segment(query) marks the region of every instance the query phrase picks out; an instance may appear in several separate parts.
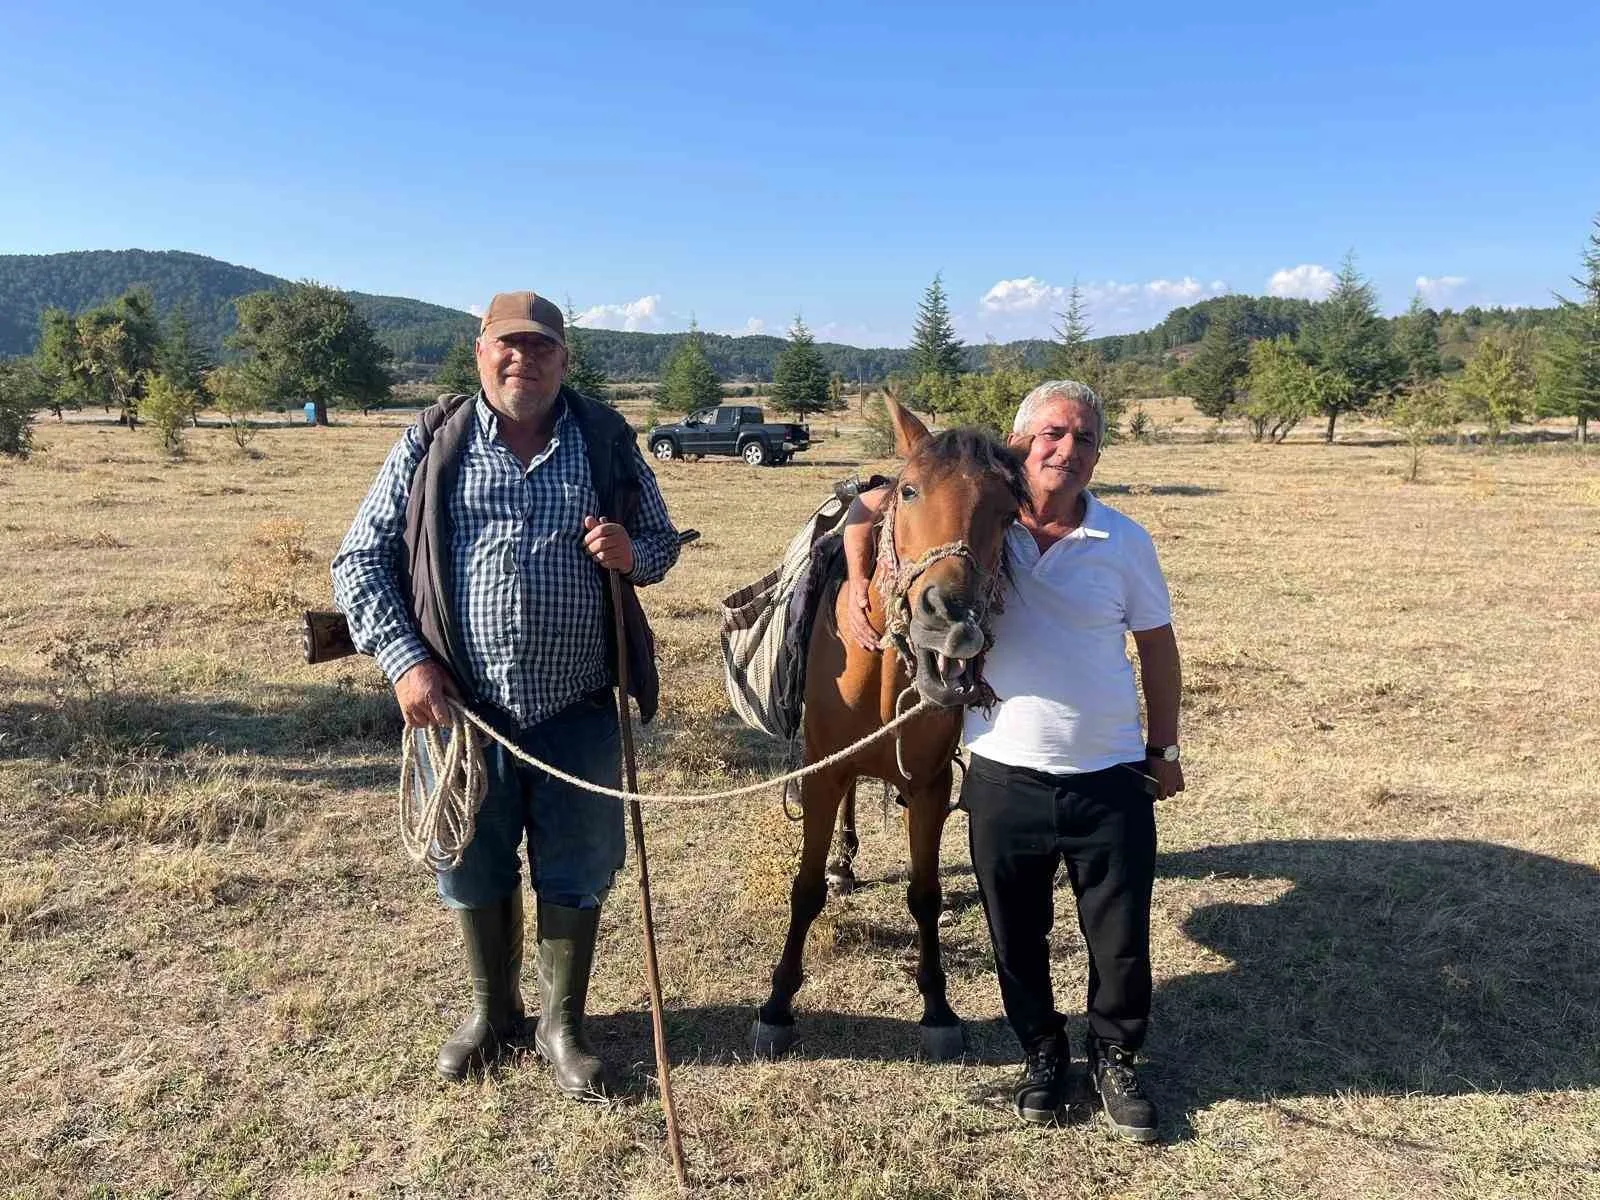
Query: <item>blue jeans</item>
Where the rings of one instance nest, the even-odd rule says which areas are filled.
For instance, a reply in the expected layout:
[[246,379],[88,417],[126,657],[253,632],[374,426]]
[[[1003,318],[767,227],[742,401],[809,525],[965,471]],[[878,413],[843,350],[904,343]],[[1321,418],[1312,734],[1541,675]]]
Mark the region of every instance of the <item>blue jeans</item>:
[[[438,891],[446,907],[484,909],[512,893],[520,883],[520,854],[525,831],[532,890],[547,903],[576,908],[597,908],[625,860],[623,801],[574,787],[517,761],[498,743],[485,738],[484,756],[488,785],[473,837],[458,867],[438,873]],[[620,736],[613,692],[606,688],[582,699],[516,735],[519,749],[572,775],[610,788],[620,788]],[[431,783],[424,740],[416,733],[424,780]]]

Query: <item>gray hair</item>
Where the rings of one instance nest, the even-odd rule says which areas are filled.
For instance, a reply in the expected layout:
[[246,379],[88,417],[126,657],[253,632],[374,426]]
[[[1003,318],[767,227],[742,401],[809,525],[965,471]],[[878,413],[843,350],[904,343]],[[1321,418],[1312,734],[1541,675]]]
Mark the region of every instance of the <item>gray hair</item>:
[[1106,420],[1103,401],[1093,389],[1084,383],[1070,380],[1049,380],[1037,386],[1024,397],[1019,406],[1013,422],[1013,433],[1026,434],[1041,409],[1053,402],[1065,400],[1083,404],[1093,412],[1096,424],[1096,445],[1103,444]]

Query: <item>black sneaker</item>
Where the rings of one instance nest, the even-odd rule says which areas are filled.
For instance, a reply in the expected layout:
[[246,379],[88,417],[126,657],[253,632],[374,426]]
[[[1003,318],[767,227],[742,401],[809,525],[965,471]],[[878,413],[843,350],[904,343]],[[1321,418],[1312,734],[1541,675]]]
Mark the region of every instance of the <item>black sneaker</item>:
[[1135,1142],[1148,1143],[1156,1140],[1158,1117],[1154,1104],[1144,1093],[1134,1067],[1134,1053],[1120,1046],[1090,1038],[1090,1059],[1094,1082],[1109,1123],[1118,1135]]
[[1014,1094],[1016,1115],[1022,1120],[1033,1124],[1050,1125],[1063,1118],[1068,1096],[1070,1054],[1067,1039],[1051,1037],[1044,1040],[1026,1053],[1024,1074]]

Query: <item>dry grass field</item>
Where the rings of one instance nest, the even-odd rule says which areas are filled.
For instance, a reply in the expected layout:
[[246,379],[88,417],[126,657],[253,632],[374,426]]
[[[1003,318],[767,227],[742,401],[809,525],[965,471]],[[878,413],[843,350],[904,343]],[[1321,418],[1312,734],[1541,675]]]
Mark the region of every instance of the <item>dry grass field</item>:
[[[950,998],[971,1025],[971,1056],[952,1066],[919,1063],[902,837],[896,818],[863,805],[862,890],[829,907],[812,937],[798,1056],[776,1064],[749,1061],[744,1037],[779,947],[797,835],[773,795],[717,807],[650,808],[647,815],[679,1110],[697,1194],[758,1197],[1600,1197],[1600,644],[1600,455],[1557,446],[1428,450],[1419,484],[1401,482],[1405,451],[1395,445],[1170,441],[1108,449],[1096,490],[1153,530],[1173,587],[1188,684],[1184,728],[1189,791],[1160,806],[1151,1080],[1165,1118],[1161,1145],[1119,1144],[1097,1119],[1050,1131],[1021,1126],[1008,1111],[1016,1048],[1004,1027],[958,813],[946,838]],[[326,563],[403,418],[396,414],[322,429],[270,428],[243,457],[216,428],[190,432],[188,458],[168,462],[146,436],[99,424],[42,424],[37,457],[0,470],[0,1197],[672,1196],[653,1072],[632,867],[609,906],[592,1002],[597,1041],[629,1073],[629,1098],[605,1110],[563,1102],[535,1060],[516,1061],[482,1086],[437,1081],[432,1057],[469,999],[454,924],[398,846],[393,809],[398,719],[382,677],[366,659],[309,668],[299,661],[294,609],[327,602]],[[665,582],[647,592],[667,678],[664,712],[641,741],[644,790],[712,789],[777,771],[782,753],[731,723],[716,666],[717,599],[762,572],[832,480],[862,466],[851,429],[780,471],[709,460],[659,472],[677,522],[704,532]],[[1080,1011],[1085,959],[1064,890],[1055,959],[1064,1007]],[[1181,433],[1182,414],[1163,401],[1157,423]]]

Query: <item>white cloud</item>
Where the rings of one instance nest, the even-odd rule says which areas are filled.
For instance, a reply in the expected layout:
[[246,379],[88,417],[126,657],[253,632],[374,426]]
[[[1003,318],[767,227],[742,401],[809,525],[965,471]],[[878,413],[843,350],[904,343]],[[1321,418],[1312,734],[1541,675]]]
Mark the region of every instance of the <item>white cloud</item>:
[[1035,311],[1041,308],[1053,308],[1062,304],[1067,290],[1061,287],[1049,285],[1035,276],[997,281],[982,297],[980,305],[983,310],[994,313],[1010,313]]
[[596,305],[583,311],[575,319],[576,324],[588,328],[634,331],[656,331],[664,327],[668,319],[659,294],[652,294],[625,303]]
[[[1138,331],[1159,323],[1172,308],[1227,293],[1230,289],[1224,280],[1201,281],[1186,275],[1178,279],[1158,278],[1144,282],[1092,281],[1078,285],[1085,313],[1095,336]],[[1070,287],[1050,283],[1033,276],[997,281],[979,301],[979,323],[983,333],[1005,340],[1022,337],[1051,337],[1053,325],[1068,303]]]
[[467,311],[472,315],[481,319],[485,311],[485,306],[478,304],[474,304],[469,306]]
[[742,328],[729,331],[732,336],[750,336],[762,334],[766,331],[766,323],[762,318],[751,316]]
[[1303,264],[1290,268],[1283,268],[1273,273],[1267,284],[1269,294],[1276,297],[1320,300],[1330,292],[1335,282],[1335,273],[1318,264]]
[[1454,295],[1468,283],[1468,278],[1459,276],[1449,275],[1434,277],[1419,274],[1415,283],[1416,290],[1430,307],[1437,307],[1447,304]]

